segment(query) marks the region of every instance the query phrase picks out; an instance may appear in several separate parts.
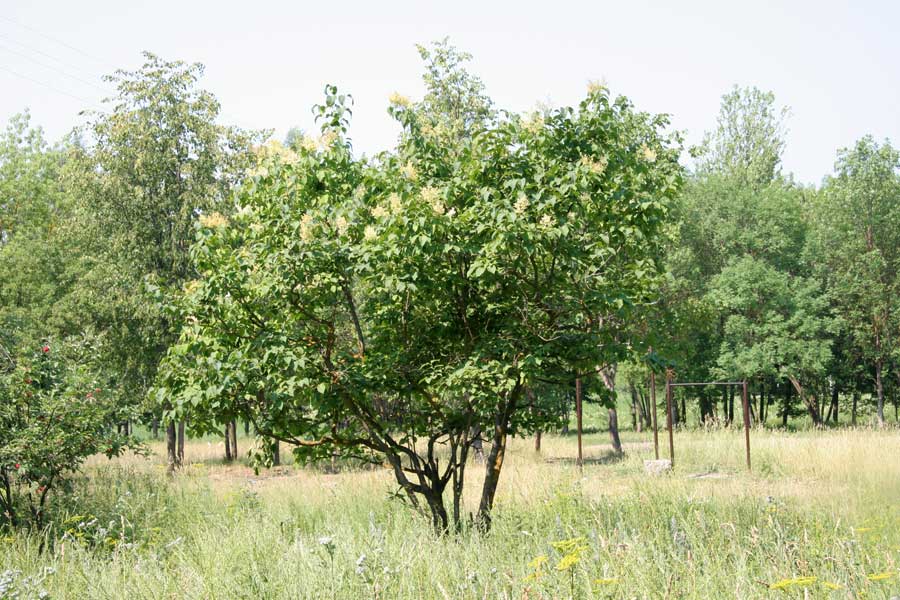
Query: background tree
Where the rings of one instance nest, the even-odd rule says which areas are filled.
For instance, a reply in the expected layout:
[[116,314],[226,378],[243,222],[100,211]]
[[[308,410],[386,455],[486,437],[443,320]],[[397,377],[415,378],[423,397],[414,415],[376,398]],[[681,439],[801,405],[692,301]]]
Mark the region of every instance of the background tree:
[[878,422],[884,423],[884,380],[887,367],[892,364],[898,321],[898,302],[900,287],[897,270],[900,265],[900,153],[887,142],[878,144],[872,137],[864,137],[851,148],[839,151],[835,176],[828,179],[818,208],[821,212],[819,249],[826,269],[831,273],[833,293],[849,334],[873,372]]
[[[220,106],[212,94],[198,87],[203,65],[166,61],[146,52],[144,65],[134,72],[118,71],[106,79],[118,89],[107,113],[93,113],[84,134],[90,143],[76,154],[69,177],[80,201],[78,240],[89,263],[70,298],[75,312],[109,337],[111,352],[107,362],[120,376],[118,387],[131,398],[143,398],[153,380],[159,359],[176,336],[178,324],[170,322],[152,299],[151,290],[173,293],[192,277],[188,253],[196,217],[213,211],[228,212],[230,191],[253,159],[249,149],[258,135],[217,125]],[[177,462],[173,423],[169,423],[170,464]]]

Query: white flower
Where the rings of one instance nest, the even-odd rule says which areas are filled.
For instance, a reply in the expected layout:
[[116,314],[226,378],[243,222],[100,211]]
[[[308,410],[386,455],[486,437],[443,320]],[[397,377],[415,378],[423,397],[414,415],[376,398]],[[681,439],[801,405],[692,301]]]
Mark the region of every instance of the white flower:
[[349,223],[346,218],[341,215],[334,219],[334,225],[340,236],[342,236],[346,234],[349,228]]
[[303,149],[309,152],[315,152],[318,147],[316,140],[313,138],[308,136],[304,136],[300,144]]
[[640,151],[643,158],[648,162],[655,162],[657,155],[655,151],[647,146],[646,144],[642,144]]
[[537,112],[534,112],[529,115],[522,117],[522,126],[528,131],[533,134],[539,133],[544,126],[544,118],[542,114]]
[[328,130],[321,135],[319,139],[319,146],[324,150],[328,149],[336,142],[338,138],[338,134],[333,130]]
[[553,223],[553,219],[551,215],[547,214],[545,214],[541,217],[540,222],[541,226],[547,228],[551,227]]
[[409,107],[411,103],[409,98],[398,93],[399,92],[393,92],[389,98],[389,102],[393,105],[403,107]]
[[249,177],[265,177],[268,175],[268,171],[267,167],[263,166],[256,166],[258,167],[251,168],[246,171],[246,175]]
[[367,225],[364,230],[364,237],[367,241],[371,241],[377,238],[377,231],[375,227],[371,225]]
[[438,189],[429,186],[422,189],[420,193],[422,201],[431,206],[435,214],[442,215],[445,213],[445,206],[440,196],[440,192]]
[[200,224],[204,227],[213,229],[227,226],[229,222],[227,218],[218,212],[213,212],[207,215],[202,213],[199,217]]
[[524,193],[520,192],[516,201],[514,205],[514,209],[517,214],[521,215],[526,211],[529,206],[529,201],[527,197]]
[[399,214],[402,210],[402,200],[398,193],[391,193],[388,198],[390,209],[393,214]]
[[387,216],[388,212],[383,206],[377,204],[371,211],[371,215],[377,219],[383,218]]
[[408,179],[412,181],[416,181],[418,177],[417,171],[415,167],[412,163],[408,163],[403,166],[401,170],[404,176]]
[[451,208],[451,209],[446,212],[447,217],[454,217],[456,214],[455,208]]
[[581,164],[588,168],[593,174],[600,175],[605,171],[608,164],[608,159],[605,155],[595,160],[588,156],[582,156],[581,160]]
[[318,543],[321,545],[325,546],[329,546],[333,545],[333,537],[331,536],[323,536],[319,538],[318,539]]

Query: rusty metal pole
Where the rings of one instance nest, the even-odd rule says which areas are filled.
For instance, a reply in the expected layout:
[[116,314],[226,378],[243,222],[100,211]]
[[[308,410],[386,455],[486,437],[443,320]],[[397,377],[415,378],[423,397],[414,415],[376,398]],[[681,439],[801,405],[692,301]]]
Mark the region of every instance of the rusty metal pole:
[[657,418],[657,406],[655,393],[656,389],[655,373],[651,370],[650,377],[650,390],[652,409],[652,416],[653,438],[654,443],[655,459],[659,459],[658,427]]
[[577,464],[581,469],[583,466],[582,443],[582,426],[583,422],[582,417],[582,385],[581,378],[576,378],[576,409],[577,431],[577,443],[578,447]]
[[748,471],[752,470],[751,469],[750,440],[750,415],[748,397],[748,384],[746,378],[742,383],[742,393],[743,415],[745,435],[746,461]]
[[673,415],[672,380],[671,371],[666,371],[666,391],[667,413],[667,424],[669,440],[669,451],[671,467],[674,468],[674,450],[673,427],[674,420]]

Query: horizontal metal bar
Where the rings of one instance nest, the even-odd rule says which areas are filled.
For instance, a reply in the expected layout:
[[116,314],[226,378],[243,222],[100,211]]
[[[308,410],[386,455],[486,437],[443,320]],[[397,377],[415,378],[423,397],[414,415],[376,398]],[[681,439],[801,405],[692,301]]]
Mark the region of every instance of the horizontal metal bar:
[[724,385],[743,385],[744,381],[740,381],[736,382],[684,382],[680,383],[672,382],[667,385],[674,386],[701,386]]

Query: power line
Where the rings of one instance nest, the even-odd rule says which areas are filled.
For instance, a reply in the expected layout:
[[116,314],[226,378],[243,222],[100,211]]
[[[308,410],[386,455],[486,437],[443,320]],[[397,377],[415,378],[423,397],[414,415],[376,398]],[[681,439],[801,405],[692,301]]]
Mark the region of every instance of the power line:
[[53,61],[61,64],[67,67],[88,75],[96,76],[96,73],[92,71],[58,58],[39,49],[25,44],[2,32],[0,32],[0,38],[4,39],[8,42],[12,43],[29,52],[41,55]]
[[58,88],[52,85],[25,75],[1,65],[0,64],[0,69],[21,78],[32,82],[59,93],[81,101],[96,109],[103,110],[100,106],[96,104],[92,101]]
[[42,32],[34,28],[4,16],[0,15],[0,19],[28,30],[53,42],[63,46],[84,56],[94,61],[105,65],[109,67],[116,68],[104,60],[96,57],[66,42]]
[[104,93],[109,94],[110,90],[101,87],[90,81],[81,78],[55,66],[47,64],[37,60],[26,54],[12,49],[1,44],[0,45],[0,49],[10,52],[34,63],[40,66],[54,71],[81,83],[92,87]]

